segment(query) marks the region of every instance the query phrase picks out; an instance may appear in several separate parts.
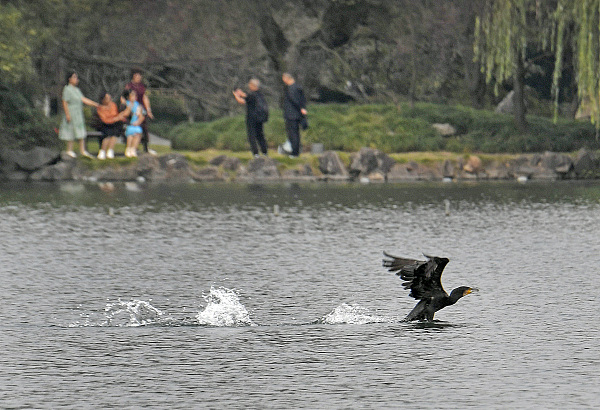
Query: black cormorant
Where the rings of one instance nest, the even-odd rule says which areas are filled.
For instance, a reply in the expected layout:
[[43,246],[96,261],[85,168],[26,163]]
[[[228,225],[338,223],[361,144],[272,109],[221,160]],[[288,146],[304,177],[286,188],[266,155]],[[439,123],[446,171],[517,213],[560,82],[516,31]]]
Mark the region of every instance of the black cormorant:
[[404,320],[409,321],[417,320],[422,321],[433,321],[434,313],[447,306],[455,304],[459,299],[477,289],[465,286],[454,289],[449,295],[443,288],[441,281],[442,272],[450,259],[424,255],[428,260],[422,261],[393,256],[384,252],[384,256],[388,258],[383,260],[383,266],[387,268],[391,272],[395,272],[403,281],[403,285],[405,289],[410,289],[410,295],[419,301],[415,307],[407,316]]

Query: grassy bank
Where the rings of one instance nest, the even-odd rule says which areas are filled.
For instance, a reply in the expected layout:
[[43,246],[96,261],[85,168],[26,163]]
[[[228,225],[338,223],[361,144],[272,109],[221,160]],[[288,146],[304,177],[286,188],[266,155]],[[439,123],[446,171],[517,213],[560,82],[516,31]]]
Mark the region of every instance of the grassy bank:
[[[483,110],[477,110],[466,107],[420,103],[411,108],[408,104],[394,105],[361,105],[333,104],[309,106],[309,129],[303,133],[302,144],[322,143],[326,149],[353,153],[363,147],[377,148],[387,153],[396,153],[420,151],[445,151],[457,153],[479,152],[484,153],[519,153],[551,151],[560,152],[572,152],[584,147],[594,150],[600,145],[596,139],[594,126],[587,122],[561,119],[555,124],[548,118],[528,116],[529,128],[526,133],[520,133],[516,128],[512,117]],[[189,151],[212,149],[240,152],[248,150],[244,116],[241,114],[204,123],[183,123],[171,129],[167,137],[172,140],[173,149]],[[286,140],[281,110],[271,109],[270,120],[265,125],[265,133],[270,147],[275,148]],[[449,123],[457,129],[457,135],[450,137],[441,137],[431,126],[435,123]]]

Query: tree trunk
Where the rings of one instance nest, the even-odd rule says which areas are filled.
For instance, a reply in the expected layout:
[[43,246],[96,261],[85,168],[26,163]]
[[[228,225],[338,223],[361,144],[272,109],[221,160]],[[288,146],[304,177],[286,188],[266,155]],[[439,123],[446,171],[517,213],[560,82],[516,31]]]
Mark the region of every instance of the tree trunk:
[[525,100],[525,86],[524,82],[525,78],[525,71],[524,64],[521,52],[517,51],[516,65],[514,77],[514,113],[516,125],[519,131],[525,132],[527,128],[527,124],[525,115],[526,111]]

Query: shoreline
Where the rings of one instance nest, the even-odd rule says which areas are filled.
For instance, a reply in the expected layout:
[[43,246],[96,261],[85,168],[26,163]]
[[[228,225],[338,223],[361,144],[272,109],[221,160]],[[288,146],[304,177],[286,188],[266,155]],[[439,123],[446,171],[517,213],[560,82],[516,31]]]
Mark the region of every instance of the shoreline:
[[4,151],[0,157],[0,180],[21,182],[36,181],[56,182],[64,181],[117,182],[184,182],[201,181],[254,183],[260,182],[395,182],[512,181],[594,180],[600,178],[600,159],[593,152],[583,149],[575,154],[569,154],[548,152],[537,154],[468,154],[432,153],[386,154],[376,149],[364,148],[354,153],[327,151],[320,154],[306,154],[294,159],[279,155],[246,159],[243,155],[213,151],[185,155],[179,152],[170,152],[157,156],[143,154],[136,159],[121,158],[103,161],[85,158],[73,158],[46,148],[35,148],[29,151]]

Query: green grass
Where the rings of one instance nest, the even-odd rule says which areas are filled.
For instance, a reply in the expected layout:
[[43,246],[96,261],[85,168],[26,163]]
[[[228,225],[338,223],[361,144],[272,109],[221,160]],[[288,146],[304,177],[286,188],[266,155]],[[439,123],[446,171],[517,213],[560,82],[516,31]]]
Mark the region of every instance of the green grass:
[[[125,150],[125,144],[121,143],[117,143],[114,150],[117,156],[113,159],[97,160],[96,156],[99,150],[98,142],[96,138],[89,138],[86,143],[86,147],[93,157],[94,158],[87,158],[79,155],[79,145],[75,143],[75,151],[78,156],[78,160],[86,164],[91,169],[101,169],[111,167],[116,165],[119,166],[126,166],[134,163],[139,160],[136,158],[128,158],[122,155]],[[169,147],[160,145],[154,145],[150,144],[150,147],[156,151],[158,155],[163,155],[173,151]],[[138,151],[141,152],[141,145]]]
[[[307,147],[314,143],[322,143],[325,149],[352,153],[363,147],[377,148],[387,153],[395,153],[419,151],[447,151],[457,153],[508,153],[553,151],[558,152],[572,152],[584,147],[594,149],[599,145],[596,139],[594,126],[586,122],[561,119],[556,124],[544,117],[528,116],[529,128],[525,134],[517,130],[512,117],[484,110],[476,110],[468,107],[420,103],[411,108],[408,104],[394,105],[375,104],[369,105],[333,104],[308,106],[310,128],[302,133],[302,143]],[[244,117],[239,115],[202,123],[182,123],[171,129],[167,136],[173,142],[173,149],[193,151],[209,149],[228,150],[236,152],[248,151]],[[271,109],[270,120],[265,125],[265,134],[270,147],[274,149],[286,140],[283,118],[279,109]],[[432,127],[432,123],[451,123],[459,132],[454,137],[441,137]]]

